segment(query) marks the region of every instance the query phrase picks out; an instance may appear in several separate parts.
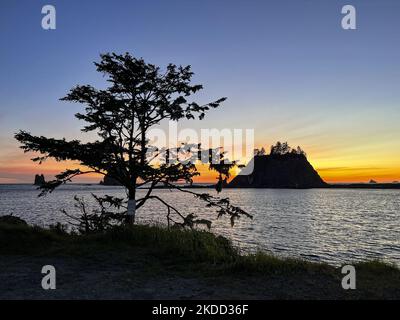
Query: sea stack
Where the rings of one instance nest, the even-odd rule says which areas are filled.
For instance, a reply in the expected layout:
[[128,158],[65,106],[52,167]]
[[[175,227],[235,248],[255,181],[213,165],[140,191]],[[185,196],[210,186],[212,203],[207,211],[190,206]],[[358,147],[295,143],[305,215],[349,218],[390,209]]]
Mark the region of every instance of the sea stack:
[[[328,186],[322,179],[317,172],[308,161],[305,153],[300,148],[294,149],[290,148],[286,143],[282,144],[278,143],[277,145],[271,147],[271,153],[267,155],[257,153],[247,166],[242,170],[240,175],[236,176],[229,184],[228,187],[235,188],[295,188],[299,189],[308,188],[320,188]],[[283,144],[284,149],[280,149]]]
[[44,184],[45,184],[45,178],[43,174],[40,175],[38,174],[35,175],[34,185],[40,186]]
[[101,182],[100,180],[100,185],[109,186],[121,186],[122,184],[118,181],[109,175],[107,175],[109,174],[105,175],[103,180]]

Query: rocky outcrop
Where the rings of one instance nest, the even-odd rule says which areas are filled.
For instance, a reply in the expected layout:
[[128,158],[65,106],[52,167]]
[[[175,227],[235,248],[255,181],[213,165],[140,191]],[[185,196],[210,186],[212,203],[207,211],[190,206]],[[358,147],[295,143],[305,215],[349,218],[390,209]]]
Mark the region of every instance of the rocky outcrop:
[[327,185],[308,161],[305,154],[289,153],[285,154],[256,155],[246,167],[242,170],[241,175],[236,176],[229,184],[228,187],[235,188],[235,187],[246,188],[315,188],[326,187]]
[[45,184],[45,178],[43,174],[40,175],[38,174],[35,175],[34,185],[40,186],[44,184]]
[[105,175],[103,180],[99,183],[102,185],[109,186],[121,186],[122,184],[120,182],[108,175]]

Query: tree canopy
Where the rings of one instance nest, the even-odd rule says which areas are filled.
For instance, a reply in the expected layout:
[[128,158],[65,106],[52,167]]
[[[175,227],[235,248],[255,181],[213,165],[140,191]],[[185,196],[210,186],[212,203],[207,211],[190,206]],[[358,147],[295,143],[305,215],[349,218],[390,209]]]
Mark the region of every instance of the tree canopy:
[[271,146],[270,153],[272,155],[282,155],[291,154],[305,156],[306,158],[306,153],[299,147],[301,146],[297,146],[297,148],[293,148],[289,146],[287,142],[280,143],[282,142],[278,141],[276,144]]
[[[57,175],[54,180],[46,182],[40,186],[43,195],[50,192],[60,185],[72,180],[74,177],[91,173],[110,176],[126,188],[128,201],[123,204],[117,199],[108,198],[110,204],[117,203],[126,209],[126,214],[133,224],[136,211],[151,199],[159,201],[165,205],[168,211],[168,223],[173,220],[171,214],[177,215],[182,219],[181,226],[192,226],[198,223],[210,224],[192,214],[185,215],[157,195],[153,191],[156,186],[161,184],[167,187],[190,193],[194,196],[206,202],[208,206],[217,208],[218,216],[229,214],[232,223],[241,215],[251,217],[248,213],[230,204],[229,199],[216,197],[205,193],[197,193],[179,186],[176,182],[183,181],[191,184],[195,176],[199,175],[196,165],[196,159],[206,159],[211,164],[210,168],[218,172],[217,191],[221,191],[223,180],[229,177],[229,170],[235,165],[235,161],[228,161],[219,148],[203,150],[200,144],[187,144],[169,148],[160,148],[149,144],[148,131],[164,120],[178,121],[182,119],[203,119],[209,110],[219,107],[226,98],[220,98],[203,105],[190,99],[196,93],[202,89],[202,85],[192,83],[193,73],[190,66],[178,66],[170,63],[163,72],[160,67],[147,63],[141,58],[136,58],[128,53],[122,54],[109,53],[101,55],[100,61],[95,63],[98,72],[104,74],[109,85],[106,89],[97,89],[89,85],[78,85],[60,100],[84,104],[85,110],[75,115],[77,119],[84,121],[83,132],[96,132],[97,140],[85,143],[79,140],[58,139],[41,136],[35,136],[25,131],[19,131],[14,137],[22,144],[21,148],[26,152],[38,152],[39,156],[31,160],[41,163],[50,157],[58,161],[72,160],[79,163],[79,167],[65,170]],[[144,186],[148,188],[146,194],[141,197],[137,197],[137,189]]]

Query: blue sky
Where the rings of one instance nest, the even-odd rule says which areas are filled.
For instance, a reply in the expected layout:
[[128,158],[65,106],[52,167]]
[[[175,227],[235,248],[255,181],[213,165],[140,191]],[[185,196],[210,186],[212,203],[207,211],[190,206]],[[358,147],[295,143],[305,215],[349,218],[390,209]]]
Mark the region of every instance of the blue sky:
[[[130,52],[162,67],[169,62],[192,65],[196,81],[203,84],[206,88],[198,98],[204,102],[227,95],[228,100],[220,110],[213,111],[202,123],[189,122],[182,125],[196,128],[205,127],[255,128],[257,145],[268,145],[279,139],[304,147],[315,166],[330,174],[338,168],[355,171],[376,169],[382,179],[394,179],[400,172],[397,160],[399,155],[400,77],[400,2],[384,0],[341,1],[329,0],[237,1],[23,1],[2,0],[0,6],[0,40],[2,44],[0,83],[0,182],[23,182],[29,179],[27,174],[17,174],[18,169],[28,165],[12,138],[13,132],[23,129],[39,134],[71,138],[79,135],[80,124],[72,115],[82,107],[58,101],[73,85],[87,83],[104,87],[104,79],[96,72],[93,63],[101,52]],[[357,10],[357,30],[342,30],[340,22],[342,17],[341,9],[344,4],[353,4]],[[53,4],[57,11],[57,29],[44,31],[41,27],[41,7],[46,4]]]

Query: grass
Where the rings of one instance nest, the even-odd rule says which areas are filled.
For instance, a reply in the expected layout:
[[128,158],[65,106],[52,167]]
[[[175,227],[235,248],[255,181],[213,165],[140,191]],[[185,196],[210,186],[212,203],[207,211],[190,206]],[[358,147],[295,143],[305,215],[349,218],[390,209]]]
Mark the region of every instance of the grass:
[[[242,254],[233,246],[229,240],[206,231],[171,229],[155,226],[136,225],[132,227],[116,227],[100,234],[82,235],[70,234],[59,228],[46,229],[31,225],[0,222],[0,254],[9,255],[19,254],[24,255],[34,254],[47,255],[55,254],[84,255],[99,252],[105,252],[121,250],[133,255],[138,250],[145,251],[148,255],[179,264],[205,264],[207,269],[211,266],[216,270],[262,274],[296,272],[301,271],[325,273],[332,272],[335,268],[325,264],[290,258],[282,258],[262,252],[251,254]],[[368,261],[370,262],[351,263],[364,273],[378,274],[385,273],[400,274],[400,270],[395,266],[379,261]]]
[[46,229],[34,226],[0,223],[0,254],[42,254],[55,253],[82,254],[88,250],[103,251],[114,249],[128,249],[135,250],[135,248],[147,249],[149,253],[166,257],[173,255],[181,260],[202,262],[206,261],[214,263],[231,261],[237,254],[237,250],[233,248],[228,240],[222,237],[217,237],[208,232],[202,231],[179,230],[175,229],[169,230],[160,227],[135,225],[131,228],[121,227],[115,227],[102,233],[86,235],[69,234],[58,229]]
[[[130,228],[124,227],[116,227],[102,233],[87,235],[69,234],[59,227],[46,229],[13,221],[4,221],[0,220],[0,258],[6,262],[8,255],[13,262],[13,256],[20,256],[25,259],[52,259],[58,257],[64,261],[83,261],[83,266],[87,263],[106,265],[125,265],[128,271],[132,268],[132,277],[149,281],[163,277],[167,279],[171,277],[204,279],[212,288],[217,282],[219,287],[224,288],[235,297],[242,297],[242,294],[268,296],[269,290],[276,290],[278,295],[300,297],[357,299],[361,298],[392,299],[400,296],[400,270],[395,266],[379,261],[351,263],[357,269],[357,290],[345,291],[340,286],[342,276],[341,269],[322,263],[315,263],[299,259],[283,258],[262,252],[251,254],[243,254],[226,238],[204,231],[198,231],[171,229],[155,226],[136,225]],[[124,277],[118,281],[122,283],[127,281]]]

